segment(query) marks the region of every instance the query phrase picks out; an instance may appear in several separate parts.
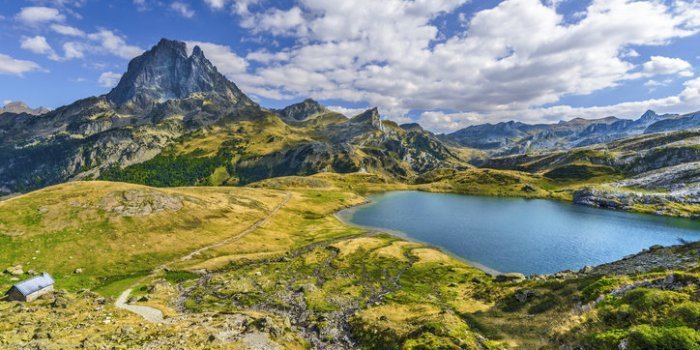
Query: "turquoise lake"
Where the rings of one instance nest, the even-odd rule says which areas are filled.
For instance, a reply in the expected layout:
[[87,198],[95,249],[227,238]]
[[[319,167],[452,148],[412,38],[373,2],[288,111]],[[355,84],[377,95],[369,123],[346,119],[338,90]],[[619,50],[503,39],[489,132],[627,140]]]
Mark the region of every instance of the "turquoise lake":
[[369,196],[373,203],[341,211],[339,215],[343,220],[356,225],[394,232],[400,232],[408,238],[440,247],[452,254],[502,272],[520,272],[526,274],[552,273],[566,269],[577,270],[586,265],[596,265],[616,260],[656,244],[665,245],[679,244],[679,238],[690,241],[700,240],[700,222],[693,220],[645,215],[594,208],[547,200],[482,197],[407,191],[403,192],[390,192]]

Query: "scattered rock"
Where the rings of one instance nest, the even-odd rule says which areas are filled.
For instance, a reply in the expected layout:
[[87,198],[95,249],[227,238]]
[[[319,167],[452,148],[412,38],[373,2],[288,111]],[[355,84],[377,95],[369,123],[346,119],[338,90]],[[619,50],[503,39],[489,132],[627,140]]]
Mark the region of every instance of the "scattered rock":
[[595,269],[591,266],[587,265],[585,266],[579,270],[579,273],[586,274],[591,272]]
[[77,268],[74,270],[74,274],[81,274],[83,273],[83,269],[81,268]]
[[540,294],[535,291],[529,290],[521,290],[516,293],[515,293],[514,297],[520,302],[523,303],[527,302],[528,299],[539,296],[539,295]]
[[47,330],[41,329],[37,329],[34,334],[33,339],[37,340],[44,339],[50,339],[52,338],[52,334]]
[[535,188],[530,185],[525,184],[521,189],[524,192],[528,193],[535,192],[536,190]]
[[313,292],[317,290],[317,287],[313,284],[305,284],[299,288],[299,292]]
[[501,274],[496,276],[495,279],[496,282],[518,282],[523,281],[527,278],[521,273],[504,273],[506,274]]
[[663,247],[664,246],[656,244],[658,245],[653,245],[649,247],[649,251],[652,252],[657,251],[663,248]]
[[13,267],[9,267],[4,271],[7,273],[14,276],[19,276],[23,274],[24,274],[23,267],[22,265],[17,265]]
[[129,190],[121,192],[114,192],[104,198],[101,203],[101,207],[107,211],[115,213],[122,216],[132,217],[133,216],[145,216],[164,211],[179,211],[183,206],[183,202],[184,198],[180,196],[173,196],[160,191],[152,190]]

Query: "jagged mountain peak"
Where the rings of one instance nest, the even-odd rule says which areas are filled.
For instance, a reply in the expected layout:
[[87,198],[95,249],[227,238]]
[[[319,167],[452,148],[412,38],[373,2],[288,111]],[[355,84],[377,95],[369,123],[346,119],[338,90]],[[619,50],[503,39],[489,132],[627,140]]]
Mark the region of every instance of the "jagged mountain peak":
[[277,113],[286,119],[291,120],[302,121],[318,115],[320,114],[329,112],[329,110],[319,103],[311,98],[304,99],[304,101],[290,105],[281,110],[278,110]]
[[645,122],[654,121],[654,120],[658,119],[659,116],[655,111],[651,110],[647,110],[639,119],[639,121]]
[[368,124],[377,129],[383,130],[383,127],[379,112],[377,107],[373,107],[351,118],[350,122],[354,124]]
[[234,103],[244,102],[251,103],[250,99],[241,92],[236,85],[224,77],[206,57],[202,49],[198,46],[194,46],[192,55],[188,56],[186,43],[174,40],[162,39],[149,50],[134,59],[129,63],[127,72],[123,75],[118,84],[112,91],[107,94],[107,99],[115,105],[120,106],[127,104],[142,108],[146,108],[165,101],[185,98],[194,93],[214,93]]

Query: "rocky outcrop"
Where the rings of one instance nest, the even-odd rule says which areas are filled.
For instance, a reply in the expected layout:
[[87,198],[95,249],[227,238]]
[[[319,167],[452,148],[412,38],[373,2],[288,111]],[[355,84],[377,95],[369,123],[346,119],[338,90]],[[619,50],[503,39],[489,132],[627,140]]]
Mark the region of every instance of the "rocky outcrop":
[[381,118],[377,108],[375,107],[353,117],[348,122],[353,125],[368,126],[375,129],[380,131],[384,131],[384,130]]
[[103,198],[99,206],[106,211],[122,216],[130,217],[135,216],[145,216],[166,211],[177,211],[183,208],[183,204],[184,198],[180,196],[174,196],[158,191],[143,189],[145,190],[129,190],[121,192],[113,193]]
[[658,246],[653,246],[638,253],[625,257],[620,260],[596,266],[590,269],[589,273],[603,275],[622,275],[644,273],[652,271],[665,270],[686,270],[698,266],[698,261],[694,256],[700,255],[700,242],[666,247]]
[[643,173],[616,183],[612,185],[613,187],[624,188],[637,188],[645,190],[664,190],[678,194],[695,190],[700,188],[700,162],[691,162],[663,168]]
[[690,205],[697,206],[700,202],[700,191],[676,193],[652,193],[628,191],[612,189],[596,189],[587,187],[574,192],[573,199],[574,203],[584,205],[617,210],[638,211],[645,211],[660,215],[687,217],[698,218],[700,215],[693,212],[688,212],[680,209],[677,205]]

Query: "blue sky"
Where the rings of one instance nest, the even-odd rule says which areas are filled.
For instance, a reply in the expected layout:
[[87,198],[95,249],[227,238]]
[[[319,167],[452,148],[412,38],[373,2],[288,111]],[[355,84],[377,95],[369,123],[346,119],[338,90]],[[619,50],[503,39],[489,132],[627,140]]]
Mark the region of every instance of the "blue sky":
[[593,118],[610,115],[631,118],[641,115],[646,109],[680,113],[700,110],[700,5],[699,1],[563,0],[362,0],[342,2],[331,0],[270,1],[266,0],[120,0],[0,0],[0,101],[21,100],[33,106],[57,107],[85,97],[107,93],[126,69],[128,61],[165,37],[200,45],[209,59],[226,75],[263,106],[276,108],[310,97],[349,115],[371,106],[378,106],[383,117],[403,122],[416,121],[437,132],[451,131],[471,124],[515,119],[527,122],[551,122],[578,117]]

